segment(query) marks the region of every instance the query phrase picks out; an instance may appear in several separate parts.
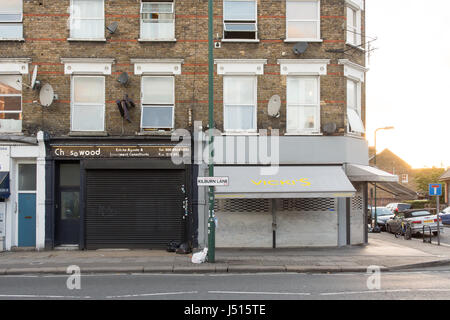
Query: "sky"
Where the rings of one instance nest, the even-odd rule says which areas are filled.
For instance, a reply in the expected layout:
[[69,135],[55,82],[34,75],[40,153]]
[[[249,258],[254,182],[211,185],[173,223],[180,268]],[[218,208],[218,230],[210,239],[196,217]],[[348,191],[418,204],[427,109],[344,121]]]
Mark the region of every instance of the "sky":
[[428,167],[450,167],[450,0],[366,0],[366,35],[378,39],[370,45],[378,49],[371,52],[366,79],[366,92],[367,118],[366,129],[369,145],[374,146],[374,132],[377,127],[395,126],[394,130],[382,130],[377,132],[377,147],[378,153],[387,147],[415,168]]

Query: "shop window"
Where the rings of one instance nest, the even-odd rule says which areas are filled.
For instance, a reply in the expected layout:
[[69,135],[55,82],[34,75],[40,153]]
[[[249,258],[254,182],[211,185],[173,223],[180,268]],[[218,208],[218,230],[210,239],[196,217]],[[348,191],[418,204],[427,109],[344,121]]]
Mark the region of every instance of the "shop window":
[[105,98],[105,78],[102,76],[72,76],[72,89],[71,112],[71,131],[104,131]]
[[316,0],[309,1],[301,0],[286,0],[286,41],[315,41],[320,40],[320,1]]
[[141,3],[141,40],[175,40],[175,26],[174,3],[170,1],[163,2],[143,0]]
[[257,127],[257,123],[256,119],[257,115],[257,81],[256,76],[224,76],[224,129],[228,132],[256,132]]
[[23,7],[22,0],[0,0],[0,40],[21,40],[23,37]]
[[347,79],[347,105],[348,127],[348,131],[354,133],[361,134],[365,132],[365,131],[361,115],[361,83],[357,81],[351,79]]
[[0,132],[21,132],[22,114],[22,75],[0,75]]
[[224,12],[224,40],[257,40],[257,5],[255,0],[224,0],[223,8]]
[[174,107],[175,103],[174,82],[174,76],[146,76],[142,78],[142,101],[141,124],[142,129],[172,129],[174,126]]
[[319,76],[287,76],[287,132],[290,133],[311,134],[320,132],[320,102]]
[[104,40],[105,36],[104,35],[105,22],[104,13],[104,0],[71,0],[70,19],[70,38],[73,40]]

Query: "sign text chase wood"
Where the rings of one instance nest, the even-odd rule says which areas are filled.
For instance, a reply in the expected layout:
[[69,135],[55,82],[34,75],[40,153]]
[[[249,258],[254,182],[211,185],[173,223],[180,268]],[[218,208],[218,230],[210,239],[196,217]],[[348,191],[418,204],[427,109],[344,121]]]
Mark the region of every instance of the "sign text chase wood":
[[181,156],[189,154],[190,148],[186,146],[155,145],[151,146],[97,146],[91,145],[89,146],[52,146],[52,156],[59,158],[170,158],[173,152]]

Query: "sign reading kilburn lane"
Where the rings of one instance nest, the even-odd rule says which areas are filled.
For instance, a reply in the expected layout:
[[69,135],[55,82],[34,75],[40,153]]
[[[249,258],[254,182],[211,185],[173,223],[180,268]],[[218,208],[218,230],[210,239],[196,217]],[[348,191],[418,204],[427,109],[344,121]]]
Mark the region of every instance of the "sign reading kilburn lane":
[[227,177],[198,177],[197,180],[197,185],[200,186],[228,186],[229,184],[229,178]]
[[168,145],[138,146],[111,146],[107,145],[99,146],[92,145],[88,146],[52,146],[52,156],[58,158],[170,158],[173,151],[177,154],[189,154],[190,150],[189,147],[172,146]]

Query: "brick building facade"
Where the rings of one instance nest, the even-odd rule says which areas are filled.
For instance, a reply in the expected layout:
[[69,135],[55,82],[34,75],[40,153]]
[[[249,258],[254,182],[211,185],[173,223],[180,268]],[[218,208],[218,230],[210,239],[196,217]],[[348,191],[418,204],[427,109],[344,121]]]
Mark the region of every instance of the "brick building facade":
[[[37,163],[37,184],[33,189],[38,199],[36,213],[36,241],[30,245],[41,248],[74,243],[81,248],[142,246],[146,247],[159,246],[171,239],[160,234],[158,239],[130,240],[131,231],[116,242],[110,234],[121,231],[118,221],[98,236],[100,217],[122,215],[108,205],[109,198],[91,199],[91,193],[113,192],[106,187],[110,184],[122,184],[143,175],[156,183],[168,170],[175,172],[168,190],[183,190],[173,201],[180,201],[179,214],[157,230],[182,228],[172,239],[206,245],[204,189],[196,187],[195,176],[204,174],[200,159],[193,165],[173,166],[167,157],[149,150],[153,148],[173,148],[176,143],[169,139],[174,129],[194,130],[194,121],[202,121],[204,128],[208,118],[208,0],[165,1],[129,0],[14,0],[12,5],[0,2],[10,13],[9,19],[0,15],[0,75],[16,75],[22,80],[19,125],[0,129],[9,163],[20,181],[22,174],[19,164]],[[214,117],[217,129],[249,138],[260,129],[280,129],[281,164],[290,166],[329,165],[345,168],[345,164],[368,165],[364,127],[366,115],[365,90],[365,9],[363,0],[281,0],[214,1],[215,72],[214,77]],[[341,197],[335,193],[325,196],[331,199],[333,210],[341,212],[332,228],[337,232],[330,241],[340,245],[366,242],[363,209],[367,200],[367,180],[359,180],[353,184],[359,200],[351,200],[347,193]],[[56,98],[50,106],[38,105],[40,91],[29,88],[35,66],[38,82],[52,86]],[[9,208],[5,247],[20,246],[20,219],[15,221]],[[110,147],[143,147],[144,157],[131,153],[127,156],[106,155]],[[128,111],[130,122],[119,112],[117,103],[126,93],[137,105]],[[282,99],[278,118],[268,114],[268,102],[276,94]],[[61,212],[68,191],[69,212],[78,211],[75,224]],[[58,239],[58,228],[74,230],[72,240]],[[26,148],[37,147],[33,156],[20,152],[14,157],[11,147]],[[62,176],[81,172],[75,184],[64,185]],[[235,98],[236,92],[254,89],[254,97]],[[12,197],[16,202],[21,193],[20,188],[12,183]],[[117,81],[124,72],[130,78],[125,86]],[[88,157],[72,156],[85,146]],[[140,217],[145,224],[154,229],[153,220]],[[305,48],[299,53],[292,50],[299,42]],[[315,242],[310,239],[297,245],[308,245]],[[85,109],[86,101],[97,108]],[[353,213],[356,228],[351,230]],[[131,177],[131,169],[141,169]],[[162,204],[154,202],[147,205],[157,207]],[[247,119],[249,109],[255,115]],[[243,99],[253,100],[243,106]],[[293,115],[288,122],[288,108]],[[103,181],[103,186],[96,185],[95,181]],[[314,237],[328,231],[320,230]],[[324,199],[323,195],[309,197]],[[45,175],[45,184],[39,184]],[[137,215],[144,213],[137,208]]]

